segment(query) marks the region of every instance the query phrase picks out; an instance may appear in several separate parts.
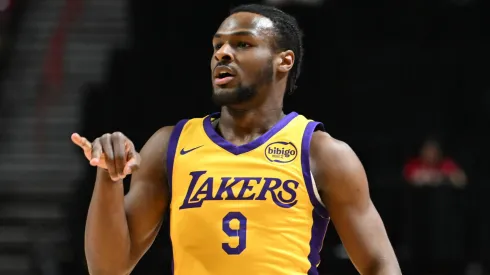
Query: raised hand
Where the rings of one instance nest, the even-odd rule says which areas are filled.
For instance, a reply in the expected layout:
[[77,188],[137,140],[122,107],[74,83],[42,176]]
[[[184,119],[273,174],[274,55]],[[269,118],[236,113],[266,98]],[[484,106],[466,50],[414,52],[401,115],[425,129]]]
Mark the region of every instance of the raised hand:
[[85,156],[89,161],[90,165],[102,168],[107,170],[110,176],[113,181],[121,180],[139,168],[140,160],[140,155],[136,151],[133,143],[123,134],[119,132],[116,132],[112,134],[105,134],[100,137],[95,139],[92,143],[85,138],[76,133],[72,134],[71,139],[76,145],[83,149]]

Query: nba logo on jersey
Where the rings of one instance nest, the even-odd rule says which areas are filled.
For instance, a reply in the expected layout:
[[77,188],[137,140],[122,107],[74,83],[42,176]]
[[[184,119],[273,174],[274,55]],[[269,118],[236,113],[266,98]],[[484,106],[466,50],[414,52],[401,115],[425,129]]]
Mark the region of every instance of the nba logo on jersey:
[[213,121],[219,114],[181,122],[176,125],[170,141],[167,159],[171,197],[170,212],[170,231],[173,249],[174,275],[196,274],[203,275],[248,275],[253,274],[296,275],[317,275],[317,266],[320,260],[319,255],[328,222],[328,213],[318,212],[309,164],[309,145],[312,133],[318,124],[293,112],[284,117],[266,133],[249,143],[237,146],[224,139],[214,130]]
[[272,162],[281,163],[288,163],[294,161],[297,155],[297,151],[296,146],[291,142],[287,142],[279,141],[269,144],[265,149],[265,155],[268,160]]

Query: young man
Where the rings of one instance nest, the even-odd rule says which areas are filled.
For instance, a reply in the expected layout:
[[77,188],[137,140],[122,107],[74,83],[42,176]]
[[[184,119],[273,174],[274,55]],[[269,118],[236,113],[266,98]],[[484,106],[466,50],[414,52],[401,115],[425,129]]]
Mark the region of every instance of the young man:
[[[283,114],[283,99],[286,92],[293,90],[299,74],[303,51],[300,31],[294,18],[275,8],[257,5],[246,5],[234,9],[221,25],[213,38],[214,51],[211,62],[211,76],[213,83],[213,100],[221,106],[221,112],[201,118],[181,121],[173,127],[163,127],[153,135],[140,152],[136,152],[132,142],[121,133],[105,134],[91,143],[77,134],[72,135],[73,142],[82,148],[91,165],[99,167],[86,227],[86,254],[91,274],[128,274],[153,242],[161,225],[164,213],[170,207],[170,227],[174,259],[174,275],[235,274],[318,274],[319,256],[328,223],[331,218],[355,266],[361,274],[393,275],[402,274],[380,217],[369,196],[367,179],[362,165],[349,146],[325,133],[322,125],[295,113]],[[122,178],[133,173],[129,194],[123,195]]]

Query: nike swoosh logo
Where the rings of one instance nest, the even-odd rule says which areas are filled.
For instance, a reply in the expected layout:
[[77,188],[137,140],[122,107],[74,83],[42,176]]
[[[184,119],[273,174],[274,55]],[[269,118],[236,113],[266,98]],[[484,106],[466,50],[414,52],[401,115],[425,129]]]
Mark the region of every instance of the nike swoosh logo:
[[202,144],[201,146],[195,147],[188,150],[184,150],[184,148],[181,149],[180,154],[183,155],[184,155],[197,149],[203,146]]

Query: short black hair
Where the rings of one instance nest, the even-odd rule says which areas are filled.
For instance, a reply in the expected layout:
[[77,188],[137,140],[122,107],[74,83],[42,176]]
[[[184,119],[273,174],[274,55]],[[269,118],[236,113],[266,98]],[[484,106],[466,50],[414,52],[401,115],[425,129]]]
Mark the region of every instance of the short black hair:
[[296,88],[296,82],[299,77],[301,70],[302,61],[304,53],[302,38],[303,34],[295,18],[279,9],[270,6],[255,4],[249,4],[245,5],[241,5],[232,9],[230,15],[241,12],[247,12],[261,15],[269,19],[273,22],[276,33],[275,45],[278,50],[292,50],[295,55],[295,62],[288,76],[287,86],[287,90],[290,94],[293,93]]

